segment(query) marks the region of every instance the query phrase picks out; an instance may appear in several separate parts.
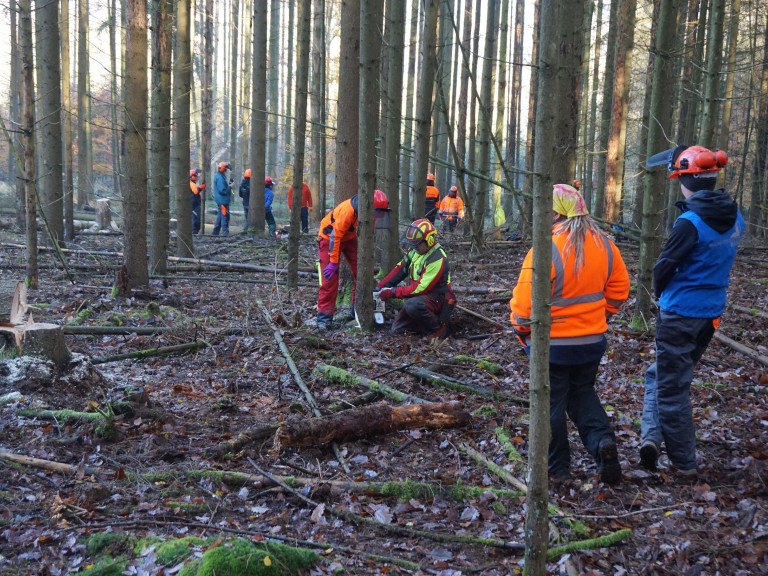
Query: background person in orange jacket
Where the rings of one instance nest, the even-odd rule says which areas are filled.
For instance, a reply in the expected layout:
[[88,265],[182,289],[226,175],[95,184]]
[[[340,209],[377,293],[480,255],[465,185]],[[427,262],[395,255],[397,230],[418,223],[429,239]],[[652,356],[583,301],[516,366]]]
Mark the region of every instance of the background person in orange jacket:
[[440,200],[440,193],[438,189],[435,185],[435,178],[434,174],[430,173],[427,176],[427,181],[425,197],[425,213],[424,217],[428,219],[433,225],[437,214],[437,205]]
[[[321,221],[318,236],[318,249],[319,285],[317,311],[317,327],[321,330],[329,330],[333,328],[333,320],[338,291],[340,259],[343,253],[351,269],[353,276],[353,283],[351,303],[354,307],[357,272],[357,252],[358,196],[356,195],[349,199],[343,201],[330,211]],[[374,208],[377,228],[389,228],[389,203],[387,197],[381,190],[374,190]]]
[[201,199],[201,193],[206,187],[205,183],[199,184],[197,183],[200,170],[198,169],[190,169],[189,175],[192,210],[192,234],[199,234],[201,227],[201,208],[202,204]]
[[[306,182],[302,183],[301,200],[301,229],[302,233],[309,233],[309,228],[308,222],[309,216],[309,210],[313,207],[311,190]],[[292,210],[293,187],[291,186],[288,191],[288,205],[289,211]]]
[[464,219],[464,202],[458,195],[458,190],[456,186],[452,186],[449,191],[448,195],[443,198],[438,205],[439,210],[438,215],[442,220],[445,231],[450,232],[454,230],[459,222]]
[[[574,187],[564,184],[556,184],[553,196],[554,223],[552,234],[552,281],[551,312],[553,319],[550,334],[550,413],[551,435],[548,466],[550,475],[559,481],[569,478],[570,455],[566,415],[573,421],[586,448],[598,464],[601,481],[611,484],[620,482],[621,470],[614,433],[594,388],[600,361],[607,347],[605,334],[609,317],[617,312],[628,296],[630,283],[626,267],[618,249],[612,241],[600,231],[588,213],[584,199]],[[511,313],[510,318],[516,332],[528,350],[530,332],[532,269],[532,249],[526,256],[510,303]]]

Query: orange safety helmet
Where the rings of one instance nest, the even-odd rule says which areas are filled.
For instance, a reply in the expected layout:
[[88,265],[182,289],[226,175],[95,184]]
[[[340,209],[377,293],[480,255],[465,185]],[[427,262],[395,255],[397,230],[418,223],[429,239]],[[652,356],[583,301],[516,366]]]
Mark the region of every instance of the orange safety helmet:
[[458,189],[456,185],[450,187],[449,192],[458,192]]
[[250,168],[245,170],[243,177],[246,178],[250,179],[251,177],[251,170]]
[[189,172],[189,177],[190,179],[195,178],[199,175],[200,171],[197,169],[191,169]]
[[428,173],[426,179],[427,181],[431,181],[433,182],[435,181],[435,177],[434,174],[430,173]]
[[716,173],[728,163],[728,157],[726,152],[719,150],[714,152],[702,146],[696,145],[684,149],[678,155],[671,164],[671,170],[670,179],[677,178],[682,175],[687,174],[693,174],[712,173],[712,177]]
[[231,165],[227,162],[219,162],[217,166],[219,172],[224,172],[229,169],[231,169]]
[[415,249],[423,240],[429,248],[433,247],[437,241],[437,231],[434,225],[426,218],[422,218],[413,222],[404,233],[399,242]]

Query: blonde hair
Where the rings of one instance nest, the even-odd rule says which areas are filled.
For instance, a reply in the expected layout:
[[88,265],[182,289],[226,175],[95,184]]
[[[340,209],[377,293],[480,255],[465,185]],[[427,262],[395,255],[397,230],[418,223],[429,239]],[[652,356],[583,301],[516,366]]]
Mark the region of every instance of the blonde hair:
[[593,219],[588,215],[583,215],[564,219],[556,223],[553,229],[553,234],[569,234],[563,249],[563,257],[564,261],[573,256],[573,268],[575,274],[585,265],[584,256],[584,245],[587,236],[590,231],[594,233],[593,240],[602,250],[604,246],[603,240],[603,234]]

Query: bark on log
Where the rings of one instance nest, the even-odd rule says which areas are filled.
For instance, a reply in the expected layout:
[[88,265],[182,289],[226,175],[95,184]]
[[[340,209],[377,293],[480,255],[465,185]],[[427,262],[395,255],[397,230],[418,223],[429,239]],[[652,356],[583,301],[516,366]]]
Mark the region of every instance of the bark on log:
[[751,348],[739,343],[732,339],[716,331],[713,338],[730,347],[734,350],[765,366],[768,366],[768,358],[757,351]]
[[470,414],[456,402],[415,404],[393,407],[384,402],[318,418],[291,417],[280,428],[275,436],[274,446],[276,450],[292,447],[324,446],[337,441],[345,441],[397,431],[420,428],[435,429],[464,426],[470,422]]

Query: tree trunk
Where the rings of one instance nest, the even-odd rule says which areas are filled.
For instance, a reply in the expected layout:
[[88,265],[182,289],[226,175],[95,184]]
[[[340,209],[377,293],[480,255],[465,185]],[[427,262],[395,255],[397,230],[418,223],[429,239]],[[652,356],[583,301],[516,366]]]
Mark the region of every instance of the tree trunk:
[[702,112],[701,127],[698,143],[706,148],[714,148],[717,141],[716,129],[717,125],[719,108],[720,76],[722,65],[724,26],[725,0],[712,0],[709,30],[707,38],[707,54],[706,73],[704,87],[704,99]]
[[422,42],[422,66],[417,97],[417,110],[414,121],[415,150],[414,181],[413,216],[419,218],[423,216],[425,210],[426,176],[429,170],[430,130],[436,67],[436,43],[438,7],[439,0],[425,0],[426,9]]
[[285,71],[286,77],[288,81],[285,84],[286,88],[283,93],[284,99],[284,107],[282,112],[290,121],[278,123],[284,128],[284,137],[282,166],[289,166],[291,162],[291,146],[293,142],[293,136],[292,132],[293,128],[290,118],[294,111],[292,81],[294,77],[294,71],[293,64],[295,51],[296,41],[294,37],[295,25],[295,2],[287,2],[288,18],[286,45],[284,52],[286,64]]
[[90,44],[89,25],[88,17],[89,11],[89,0],[78,0],[78,123],[78,140],[77,144],[78,160],[77,208],[82,209],[93,196],[93,167],[91,125],[91,104],[88,48]]
[[602,32],[603,0],[598,0],[597,8],[594,56],[592,74],[593,82],[591,96],[590,111],[587,132],[588,136],[586,144],[588,148],[585,173],[582,182],[582,193],[589,210],[593,211],[594,175],[594,158],[596,150],[596,143],[597,99],[599,89],[600,67],[600,62],[602,50]]
[[[477,107],[479,103],[477,96],[479,90],[478,63],[480,51],[479,44],[482,7],[482,0],[478,0],[475,12],[476,16],[474,24],[471,72],[472,84],[470,90],[470,97],[469,128],[467,138],[468,146],[466,164],[467,171],[471,174],[466,183],[467,195],[465,205],[471,202],[474,206],[478,185],[478,180],[476,176],[477,154],[478,147],[476,143],[478,138],[477,117]],[[475,224],[474,230],[482,231],[482,226]]]
[[118,90],[118,80],[122,75],[117,66],[117,52],[118,48],[117,37],[117,32],[118,26],[116,20],[117,15],[116,10],[117,4],[116,0],[110,0],[107,5],[109,25],[110,61],[110,67],[111,71],[110,84],[111,95],[113,104],[110,108],[113,127],[112,134],[113,186],[113,192],[118,198],[121,194],[121,164],[120,141],[120,132],[117,128],[118,124],[118,103],[122,101],[121,95]]
[[698,7],[698,17],[695,11],[689,11],[689,21],[694,33],[692,40],[690,52],[685,59],[691,63],[690,81],[688,85],[689,90],[684,90],[685,95],[691,95],[696,98],[689,97],[687,102],[685,118],[684,136],[681,143],[691,145],[695,138],[701,103],[701,81],[702,71],[705,67],[704,58],[704,52],[709,2],[704,0],[699,0],[698,3],[694,2],[691,6]]
[[757,107],[757,119],[755,135],[756,139],[756,157],[753,163],[752,174],[752,183],[750,187],[750,207],[748,225],[749,234],[753,237],[760,238],[765,235],[760,225],[768,215],[768,207],[763,204],[768,197],[768,49],[768,20],[765,25],[763,39],[764,44],[760,85],[758,92],[760,96]]
[[41,207],[48,229],[49,241],[64,246],[64,238],[62,169],[61,88],[60,63],[60,49],[58,19],[58,0],[35,0],[36,14],[35,20],[37,43],[37,67],[41,118],[39,128],[42,140],[45,144],[40,152],[42,166],[40,167],[39,188],[42,192],[43,203]]
[[[437,51],[436,89],[442,89],[444,95],[448,95],[452,92],[450,86],[453,39],[451,8],[454,0],[440,0]],[[446,114],[441,114],[439,100],[433,108],[435,117],[433,124],[433,136],[431,140],[433,158],[447,159],[449,155],[449,149],[447,133],[450,111]],[[435,166],[436,182],[441,183],[445,194],[453,182],[453,175],[447,164],[439,164]],[[446,102],[453,102],[453,100],[446,98]]]
[[312,17],[310,0],[302,0],[299,4],[298,22],[299,26],[297,63],[295,89],[296,94],[295,123],[295,131],[292,210],[290,217],[290,231],[289,235],[287,289],[296,290],[298,286],[299,248],[301,235],[300,210],[302,203],[302,189],[304,181],[304,168],[306,137],[306,127],[310,54],[310,49]]
[[257,0],[254,4],[253,18],[252,105],[253,109],[251,121],[250,152],[252,173],[251,184],[251,201],[248,214],[249,230],[253,230],[256,236],[263,237],[265,228],[264,181],[266,173],[267,135],[271,121],[266,116],[267,104],[267,31],[268,16],[266,3]]
[[[9,112],[11,125],[21,126],[21,117],[20,104],[23,93],[21,77],[20,33],[17,18],[17,2],[10,0],[9,4],[10,22],[10,69]],[[23,176],[17,168],[22,161],[18,159],[18,163],[9,155],[9,166],[8,179],[15,190],[15,225],[20,230],[24,230],[26,226],[25,215],[26,200],[25,195],[25,187]],[[17,151],[22,150],[23,145],[19,130],[12,133],[13,145]]]
[[335,204],[352,197],[358,190],[359,134],[359,100],[360,88],[359,84],[360,22],[360,0],[349,0],[342,3],[341,14],[341,52],[340,56],[338,110],[346,112],[338,116],[336,140],[336,187]]
[[522,188],[522,179],[519,171],[521,133],[520,135],[521,117],[522,87],[523,59],[523,32],[525,24],[525,0],[516,0],[515,7],[515,19],[513,49],[511,89],[510,96],[510,118],[507,136],[507,151],[508,165],[514,169],[514,181],[512,185],[517,189]]
[[614,84],[612,96],[610,126],[607,151],[604,206],[602,212],[604,218],[611,222],[618,222],[621,209],[627,125],[627,118],[629,110],[629,91],[631,80],[634,44],[636,0],[622,0],[618,9],[619,14],[616,46],[613,63],[614,75]]
[[381,37],[379,33],[383,23],[383,0],[364,0],[360,5],[360,50],[359,59],[360,81],[358,185],[359,192],[358,233],[360,240],[358,260],[358,295],[355,306],[362,327],[366,330],[373,330],[374,326],[372,291],[374,287],[374,264],[375,230],[373,200],[373,191],[376,186],[376,143],[378,139],[379,113],[379,98],[380,92],[377,88],[380,74]]
[[373,405],[349,410],[328,416],[315,418],[297,417],[291,418],[276,432],[274,446],[277,452],[286,448],[319,447],[326,446],[334,442],[342,442],[390,433],[399,430],[422,429],[438,429],[465,426],[470,422],[471,416],[456,402],[414,404],[394,407],[382,402]]
[[191,47],[190,37],[191,29],[191,0],[180,0],[175,3],[176,36],[174,45],[173,92],[173,133],[172,164],[174,168],[175,194],[175,206],[178,219],[176,227],[176,254],[180,257],[190,257],[194,254],[192,236],[192,214],[188,174],[190,167],[190,98],[192,74]]
[[316,9],[314,17],[312,63],[311,67],[312,75],[311,111],[312,119],[312,150],[314,154],[314,160],[311,165],[311,188],[313,195],[312,221],[318,221],[327,213],[326,164],[326,140],[325,136],[326,114],[326,103],[325,99],[326,83],[326,68],[325,45],[326,41],[325,22],[326,5],[325,0],[316,0]]
[[[413,137],[413,125],[412,116],[415,97],[416,63],[419,32],[418,22],[419,2],[411,1],[412,8],[410,21],[409,50],[406,95],[403,123],[404,140],[402,148],[409,151],[412,149]],[[413,218],[411,195],[413,189],[412,176],[412,153],[402,153],[400,169],[400,211],[398,220],[410,222]]]
[[[213,186],[216,169],[213,165],[212,150],[214,130],[213,123],[214,107],[213,100],[214,82],[213,59],[215,47],[213,16],[213,0],[205,0],[203,18],[203,38],[204,44],[203,65],[201,77],[201,99],[202,167],[203,173],[197,182],[203,181],[209,186]],[[200,233],[205,235],[206,223],[206,201],[209,190],[205,189],[201,194],[201,206],[200,211],[201,229]],[[188,175],[184,181],[188,182]]]
[[[229,83],[230,107],[229,125],[230,133],[230,149],[229,156],[235,164],[237,161],[237,142],[239,133],[238,114],[239,105],[238,98],[238,72],[239,68],[238,55],[238,44],[240,36],[239,28],[240,24],[239,14],[240,10],[240,0],[232,0],[231,5],[232,15],[231,38],[231,58]],[[242,165],[242,172],[247,166]],[[247,214],[244,217],[247,223]]]
[[[240,65],[242,72],[242,79],[240,91],[240,111],[242,119],[242,139],[244,143],[242,147],[240,165],[246,168],[252,168],[249,155],[250,151],[250,132],[252,108],[251,104],[252,90],[252,40],[253,36],[252,21],[252,0],[245,0],[244,11],[241,19],[242,25],[241,41],[243,46],[243,57]],[[245,218],[249,217],[246,213]]]
[[62,124],[63,162],[64,180],[63,201],[64,227],[65,239],[71,240],[74,236],[74,228],[73,224],[74,214],[73,196],[74,186],[73,170],[74,164],[73,158],[72,119],[74,112],[71,102],[71,79],[69,25],[69,0],[62,0],[59,19],[61,46],[61,73],[62,95],[62,108],[61,112]]
[[[382,105],[386,112],[385,117],[387,121],[386,129],[385,170],[383,181],[384,190],[393,192],[388,194],[390,213],[397,216],[400,212],[400,203],[399,194],[395,193],[398,189],[398,177],[400,161],[400,145],[401,141],[403,76],[406,6],[406,0],[388,0],[387,5],[388,32],[387,42],[389,49],[388,62],[389,66],[388,81],[386,93],[387,99]],[[388,236],[384,269],[390,269],[397,263],[399,252],[399,232],[397,224],[397,218],[393,216]]]
[[[665,136],[671,133],[673,108],[669,106],[670,98],[674,91],[673,65],[674,41],[678,8],[678,0],[661,0],[656,35],[653,41],[652,50],[655,55],[650,114],[656,121],[650,123],[648,129],[647,157],[669,146]],[[638,274],[637,298],[632,323],[637,328],[647,328],[651,320],[652,272],[654,262],[659,252],[661,236],[661,218],[666,178],[663,171],[645,173],[643,216]]]
[[31,7],[30,0],[21,0],[18,4],[19,9],[20,31],[22,84],[21,105],[21,124],[24,135],[22,141],[24,149],[24,171],[26,219],[27,263],[25,282],[29,288],[34,289],[38,288],[38,254],[37,229],[35,143],[35,103],[33,44]]
[[126,174],[123,198],[123,207],[125,242],[124,249],[124,270],[127,275],[127,289],[148,285],[147,254],[147,188],[148,184],[147,161],[147,23],[146,3],[142,0],[127,0],[126,5],[127,28],[126,33],[126,95],[125,112]]
[[[583,181],[585,180],[586,168],[586,158],[588,150],[588,134],[589,124],[588,119],[590,99],[590,95],[595,89],[599,78],[595,77],[590,91],[590,78],[589,74],[591,59],[591,32],[586,32],[583,50],[582,65],[580,75],[581,95],[579,113],[579,142],[576,154],[576,166],[575,177],[582,182],[581,191],[583,196],[584,190]],[[594,0],[587,0],[584,14],[583,27],[584,31],[591,31],[594,8]],[[590,201],[585,197],[588,209]]]
[[[496,106],[495,140],[500,146],[503,142],[505,135],[504,127],[507,89],[507,53],[509,5],[509,0],[501,0],[501,16],[499,22],[500,29],[499,33],[498,70],[496,74],[497,79]],[[500,226],[506,221],[506,210],[503,203],[504,197],[504,187],[494,183],[491,203],[493,214],[494,239],[501,240]],[[504,183],[511,191],[514,185],[506,179],[510,165],[504,166],[504,157],[498,157],[495,173],[495,180],[500,183]],[[511,198],[511,193],[506,197]]]
[[111,220],[110,201],[106,198],[101,198],[96,201],[96,225],[98,230],[102,231],[111,229]]
[[151,212],[151,241],[150,268],[154,274],[165,274],[167,269],[170,206],[169,183],[171,124],[171,60],[172,6],[168,0],[153,0],[152,27],[153,48],[152,53],[152,70],[151,137]]
[[[527,117],[527,124],[526,147],[524,189],[530,192],[532,197],[535,184],[534,179],[534,169],[536,148],[535,143],[536,129],[535,131],[538,88],[538,74],[532,73],[530,77],[529,98]],[[539,56],[540,22],[541,0],[535,0],[534,7],[533,37],[531,59],[532,63],[537,63]],[[532,212],[532,202],[526,208],[526,217],[530,217]],[[526,221],[530,221],[530,218],[526,218]],[[529,229],[524,231],[528,233]]]
[[467,139],[466,134],[469,86],[471,69],[470,64],[470,53],[473,19],[473,0],[467,0],[465,7],[463,34],[461,43],[462,63],[462,69],[458,101],[458,117],[456,133],[456,151],[461,163],[457,168],[456,179],[461,181],[462,186],[466,188],[465,171],[467,160],[466,153]]
[[730,127],[733,109],[734,87],[736,73],[739,23],[741,15],[740,8],[741,0],[732,0],[731,5],[731,11],[729,20],[728,43],[728,52],[726,70],[726,78],[724,90],[723,105],[723,109],[719,143],[717,147],[723,150],[728,150],[729,146]]
[[[280,8],[281,4],[280,0],[272,0],[270,11],[271,20],[269,27],[270,32],[269,43],[269,69],[267,91],[268,89],[267,102],[270,110],[277,111],[279,98],[280,42]],[[266,174],[274,173],[277,167],[279,120],[278,114],[271,114],[266,118],[267,124],[264,131],[267,135]],[[257,220],[260,224],[257,228],[257,233],[264,228],[263,220]]]

